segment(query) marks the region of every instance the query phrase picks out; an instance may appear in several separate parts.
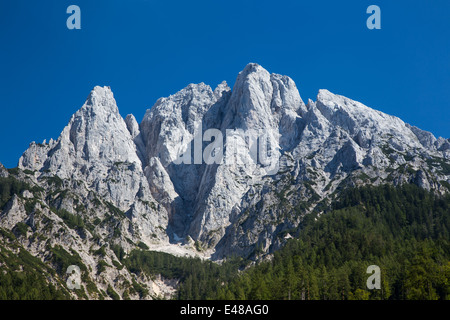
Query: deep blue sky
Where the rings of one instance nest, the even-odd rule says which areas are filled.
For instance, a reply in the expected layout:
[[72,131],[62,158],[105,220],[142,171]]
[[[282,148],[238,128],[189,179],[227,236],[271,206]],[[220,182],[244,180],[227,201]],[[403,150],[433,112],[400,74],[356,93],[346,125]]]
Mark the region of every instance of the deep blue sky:
[[[133,113],[139,121],[159,97],[172,94],[191,83],[204,82],[214,87],[224,79],[232,86],[238,73],[249,62],[259,63],[270,72],[284,74],[294,79],[305,102],[310,98],[315,99],[318,90],[323,88],[359,101],[371,107],[399,117],[411,124],[432,132],[437,136],[450,137],[450,0],[401,0],[305,1],[263,0],[247,1],[195,0],[185,1],[139,0],[117,1],[48,0],[42,1],[0,0],[0,160],[7,168],[16,166],[19,157],[31,141],[41,142],[45,139],[57,138],[73,113],[82,106],[91,89],[96,85],[110,85],[113,91],[122,116]],[[382,30],[367,30],[366,25],[366,9],[371,3],[381,7]],[[74,3],[81,8],[81,30],[68,30],[66,8]]]

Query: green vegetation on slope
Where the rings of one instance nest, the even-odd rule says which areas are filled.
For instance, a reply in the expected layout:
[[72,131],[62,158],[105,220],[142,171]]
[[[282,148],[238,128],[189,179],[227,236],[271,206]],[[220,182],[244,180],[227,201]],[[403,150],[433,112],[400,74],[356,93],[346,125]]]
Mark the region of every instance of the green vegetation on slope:
[[24,182],[18,180],[11,176],[10,176],[6,178],[0,177],[0,210],[3,209],[7,202],[11,199],[14,194],[20,195],[24,190],[30,190],[30,192],[32,188],[29,185]]
[[[299,238],[291,241],[282,249],[274,254],[274,258],[249,269],[239,276],[229,281],[214,294],[207,297],[218,299],[418,299],[448,299],[450,292],[450,248],[449,244],[450,218],[450,196],[439,197],[413,185],[406,185],[397,189],[391,186],[369,187],[347,190],[328,212],[319,217],[315,214],[309,215],[302,223]],[[382,281],[380,290],[368,290],[366,286],[367,279],[370,275],[365,272],[370,265],[378,265],[381,269],[381,277]]]
[[[413,185],[406,185],[397,188],[387,185],[376,187],[365,187],[347,190],[325,212],[308,214],[299,227],[298,238],[289,240],[284,248],[274,253],[273,258],[241,271],[247,262],[237,258],[230,259],[221,265],[196,258],[176,257],[166,253],[149,251],[143,244],[128,254],[118,245],[111,246],[120,262],[113,261],[120,267],[124,266],[133,273],[155,277],[159,275],[167,279],[176,279],[179,284],[175,299],[411,299],[449,299],[450,292],[450,195],[439,196]],[[81,262],[80,257],[57,246],[47,248],[50,255],[48,262],[55,267],[55,271],[30,254],[15,242],[15,235],[11,232],[0,228],[0,299],[58,299],[69,298],[68,292],[61,285],[59,291],[47,278],[58,279],[62,276],[68,265],[76,264],[82,267],[82,279],[96,293],[96,287],[86,278],[87,269]],[[14,195],[27,187],[12,179],[6,178],[0,185],[1,206]],[[370,275],[365,272],[370,264],[381,267],[381,290],[367,290],[366,280]],[[136,292],[142,297],[148,296],[148,289],[133,281],[124,297]],[[65,212],[60,212],[66,222],[80,228],[83,223]],[[120,297],[111,287],[105,293],[115,300]],[[81,292],[78,297],[86,297]]]
[[240,259],[232,259],[223,265],[219,265],[210,261],[203,261],[198,258],[177,257],[166,253],[141,250],[135,250],[130,253],[128,257],[121,261],[132,273],[139,274],[142,272],[150,276],[160,275],[167,279],[176,279],[180,281],[180,284],[176,298],[194,300],[205,299],[217,292],[223,282],[234,277],[237,273]]
[[8,231],[0,228],[0,300],[49,300],[70,299],[67,291],[59,289],[53,284],[48,282],[48,278],[54,278],[55,272],[38,258],[34,257],[23,248],[15,243],[15,236]]
[[[448,299],[450,292],[450,248],[449,244],[450,218],[450,196],[441,197],[412,185],[407,185],[397,188],[388,185],[377,187],[366,187],[348,190],[325,213],[308,215],[301,224],[298,238],[289,241],[285,247],[276,253],[271,261],[261,263],[238,273],[238,268],[243,266],[243,262],[235,258],[221,265],[198,259],[176,257],[163,253],[135,250],[124,260],[124,264],[134,273],[144,272],[149,275],[161,274],[165,278],[180,280],[177,299],[404,299]],[[381,269],[381,290],[367,290],[366,281],[369,276],[366,272],[369,265],[378,265]]]

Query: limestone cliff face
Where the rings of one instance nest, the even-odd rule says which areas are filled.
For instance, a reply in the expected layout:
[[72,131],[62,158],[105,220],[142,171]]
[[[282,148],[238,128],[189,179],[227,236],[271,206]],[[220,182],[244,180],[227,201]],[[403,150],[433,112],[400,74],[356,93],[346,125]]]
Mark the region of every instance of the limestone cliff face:
[[[401,119],[372,109],[360,103],[325,90],[320,90],[315,101],[303,102],[294,81],[289,77],[270,73],[261,66],[251,63],[238,75],[232,90],[224,81],[214,89],[203,83],[190,85],[171,96],[159,99],[139,124],[132,114],[122,119],[110,87],[95,87],[80,110],[74,114],[58,139],[42,144],[32,143],[19,160],[19,169],[33,171],[33,181],[47,192],[55,191],[49,182],[59,178],[63,188],[69,190],[86,209],[76,213],[74,199],[51,199],[53,205],[77,214],[103,217],[104,213],[94,213],[96,199],[109,203],[124,213],[126,217],[118,226],[123,232],[123,238],[165,248],[183,246],[187,251],[196,252],[191,240],[197,241],[204,250],[200,254],[217,260],[235,254],[246,256],[270,252],[284,244],[284,235],[295,229],[303,216],[347,186],[388,183],[397,184],[411,182],[427,189],[449,192],[441,181],[450,182],[450,141],[404,123]],[[264,162],[261,152],[255,159],[241,151],[261,146],[277,162]],[[241,161],[228,162],[226,158],[208,164],[205,158],[212,159],[218,154],[226,155],[237,147]],[[234,139],[237,132],[253,132],[260,136],[254,138]],[[20,198],[10,204],[17,211],[20,207]],[[8,172],[0,167],[0,176],[6,176]],[[216,137],[218,131],[222,141]]]
[[[162,240],[166,237],[163,231],[167,224],[167,214],[163,208],[157,211],[156,203],[151,194],[149,185],[143,171],[143,167],[139,154],[140,147],[138,129],[133,123],[133,118],[129,117],[126,121],[121,117],[110,87],[95,87],[89,95],[84,105],[71,118],[68,125],[64,128],[59,138],[55,141],[51,140],[48,144],[32,144],[19,160],[19,168],[38,172],[36,177],[40,182],[47,177],[56,176],[71,185],[71,189],[82,197],[83,201],[87,207],[92,201],[88,198],[91,191],[103,200],[110,202],[116,207],[127,214],[136,227],[143,239],[150,239],[153,234],[157,234]],[[73,212],[73,207],[68,209]]]
[[4,178],[8,177],[9,174],[5,167],[0,163],[0,177]]

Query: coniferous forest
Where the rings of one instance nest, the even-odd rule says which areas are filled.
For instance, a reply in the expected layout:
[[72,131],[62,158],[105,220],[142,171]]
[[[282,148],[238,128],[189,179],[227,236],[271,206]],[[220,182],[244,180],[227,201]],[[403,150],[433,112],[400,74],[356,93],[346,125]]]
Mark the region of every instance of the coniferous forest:
[[[318,217],[314,215],[307,216],[302,225],[298,240],[292,240],[281,250],[275,253],[274,258],[247,270],[214,293],[211,297],[231,299],[347,299],[448,299],[450,292],[450,252],[449,239],[450,200],[448,196],[441,198],[413,185],[406,185],[397,189],[391,186],[369,187],[349,190],[333,207],[329,212]],[[368,290],[366,284],[367,279],[370,275],[365,272],[370,265],[378,265],[381,270],[381,289]]]
[[[272,259],[249,267],[244,267],[248,262],[241,259],[231,259],[220,266],[210,262],[202,262],[198,259],[180,259],[165,254],[136,251],[131,254],[126,264],[136,272],[161,273],[166,276],[181,279],[177,299],[278,299],[315,299],[328,300],[355,299],[359,300],[372,299],[448,299],[450,292],[450,195],[439,196],[413,185],[397,187],[386,185],[375,187],[363,187],[349,190],[324,213],[307,215],[298,230],[298,237],[289,241],[283,249],[275,252]],[[381,288],[369,290],[366,284],[369,275],[366,269],[371,265],[379,265],[381,273]]]

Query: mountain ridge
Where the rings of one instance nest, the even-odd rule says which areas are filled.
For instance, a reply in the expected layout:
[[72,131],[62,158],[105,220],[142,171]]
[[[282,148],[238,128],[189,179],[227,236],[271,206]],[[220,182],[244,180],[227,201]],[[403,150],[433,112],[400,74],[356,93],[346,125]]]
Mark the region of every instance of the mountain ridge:
[[[117,253],[129,254],[136,247],[221,261],[234,256],[257,261],[283,247],[289,237],[298,233],[301,220],[312,211],[319,214],[347,188],[370,185],[414,183],[422,188],[443,194],[450,192],[450,141],[405,123],[399,118],[373,109],[353,100],[324,89],[319,90],[316,100],[304,103],[294,81],[287,76],[271,74],[258,64],[250,63],[240,72],[232,89],[224,81],[214,88],[202,83],[189,85],[172,95],[158,99],[139,124],[133,115],[121,116],[110,87],[95,86],[81,108],[73,115],[57,140],[37,144],[33,142],[23,154],[13,175],[0,164],[0,177],[18,180],[29,185],[17,195],[10,197],[1,212],[0,223],[9,230],[23,230],[23,223],[31,228],[19,240],[36,256],[46,259],[46,248],[59,246],[68,252],[75,252],[87,266],[94,282],[102,280],[117,291],[119,274],[128,282],[137,281],[130,272],[115,270]],[[161,281],[156,284],[147,278],[138,280],[159,292],[170,291],[170,285]],[[30,241],[32,233],[47,238],[51,233],[59,236],[43,241]],[[224,155],[221,163],[206,163],[204,158],[215,157],[218,153]],[[269,152],[276,165],[262,161]],[[92,253],[96,250],[105,250],[101,260]],[[258,150],[258,158],[241,151]],[[242,161],[228,161],[229,153]],[[254,132],[261,134],[257,138],[248,134]],[[240,132],[247,132],[247,137],[240,136]]]
[[[372,166],[388,168],[392,161],[379,148],[384,136],[393,147],[394,162],[405,163],[402,158],[409,155],[395,153],[410,150],[433,153],[444,157],[450,155],[448,140],[441,138],[437,139],[430,133],[404,123],[401,119],[370,108],[360,103],[324,89],[319,90],[316,102],[310,100],[305,106],[294,82],[288,77],[270,73],[256,63],[249,63],[239,74],[232,91],[224,81],[214,89],[204,83],[190,84],[178,92],[168,97],[159,99],[152,108],[147,110],[139,125],[132,114],[123,119],[120,115],[110,87],[95,87],[80,110],[73,117],[59,139],[48,146],[46,164],[40,167],[42,151],[32,147],[24,153],[19,162],[19,168],[31,170],[49,170],[62,178],[69,178],[68,174],[73,166],[87,166],[76,162],[65,166],[58,159],[57,154],[66,149],[83,159],[96,161],[107,155],[105,170],[97,170],[98,165],[89,166],[93,176],[105,175],[111,163],[134,163],[140,168],[130,181],[142,181],[130,192],[123,192],[119,185],[112,189],[112,184],[103,185],[98,180],[96,191],[103,191],[122,210],[128,210],[138,194],[150,196],[146,201],[154,201],[154,194],[169,214],[169,224],[176,231],[168,238],[183,238],[187,236],[207,242],[211,240],[205,233],[218,232],[223,235],[224,230],[220,226],[228,223],[227,219],[249,187],[245,182],[235,184],[231,179],[234,174],[233,170],[243,170],[234,166],[230,172],[229,166],[173,165],[182,140],[194,140],[195,132],[201,123],[203,133],[208,129],[216,127],[224,133],[228,129],[262,129],[279,138],[281,151],[291,152],[296,159],[311,156],[311,149],[317,148],[310,167],[323,169],[326,180],[331,180],[341,171],[351,171],[358,168]],[[215,196],[223,193],[223,188],[232,190],[229,195],[238,195],[230,201],[205,201],[211,193]],[[93,128],[80,128],[83,120]],[[71,159],[65,151],[64,161],[69,164]],[[220,219],[215,212],[224,210],[225,214]],[[429,187],[421,174],[422,185]],[[39,165],[30,164],[30,157]],[[213,245],[219,240],[216,236],[212,241]],[[326,151],[321,149],[324,144],[328,147]]]

